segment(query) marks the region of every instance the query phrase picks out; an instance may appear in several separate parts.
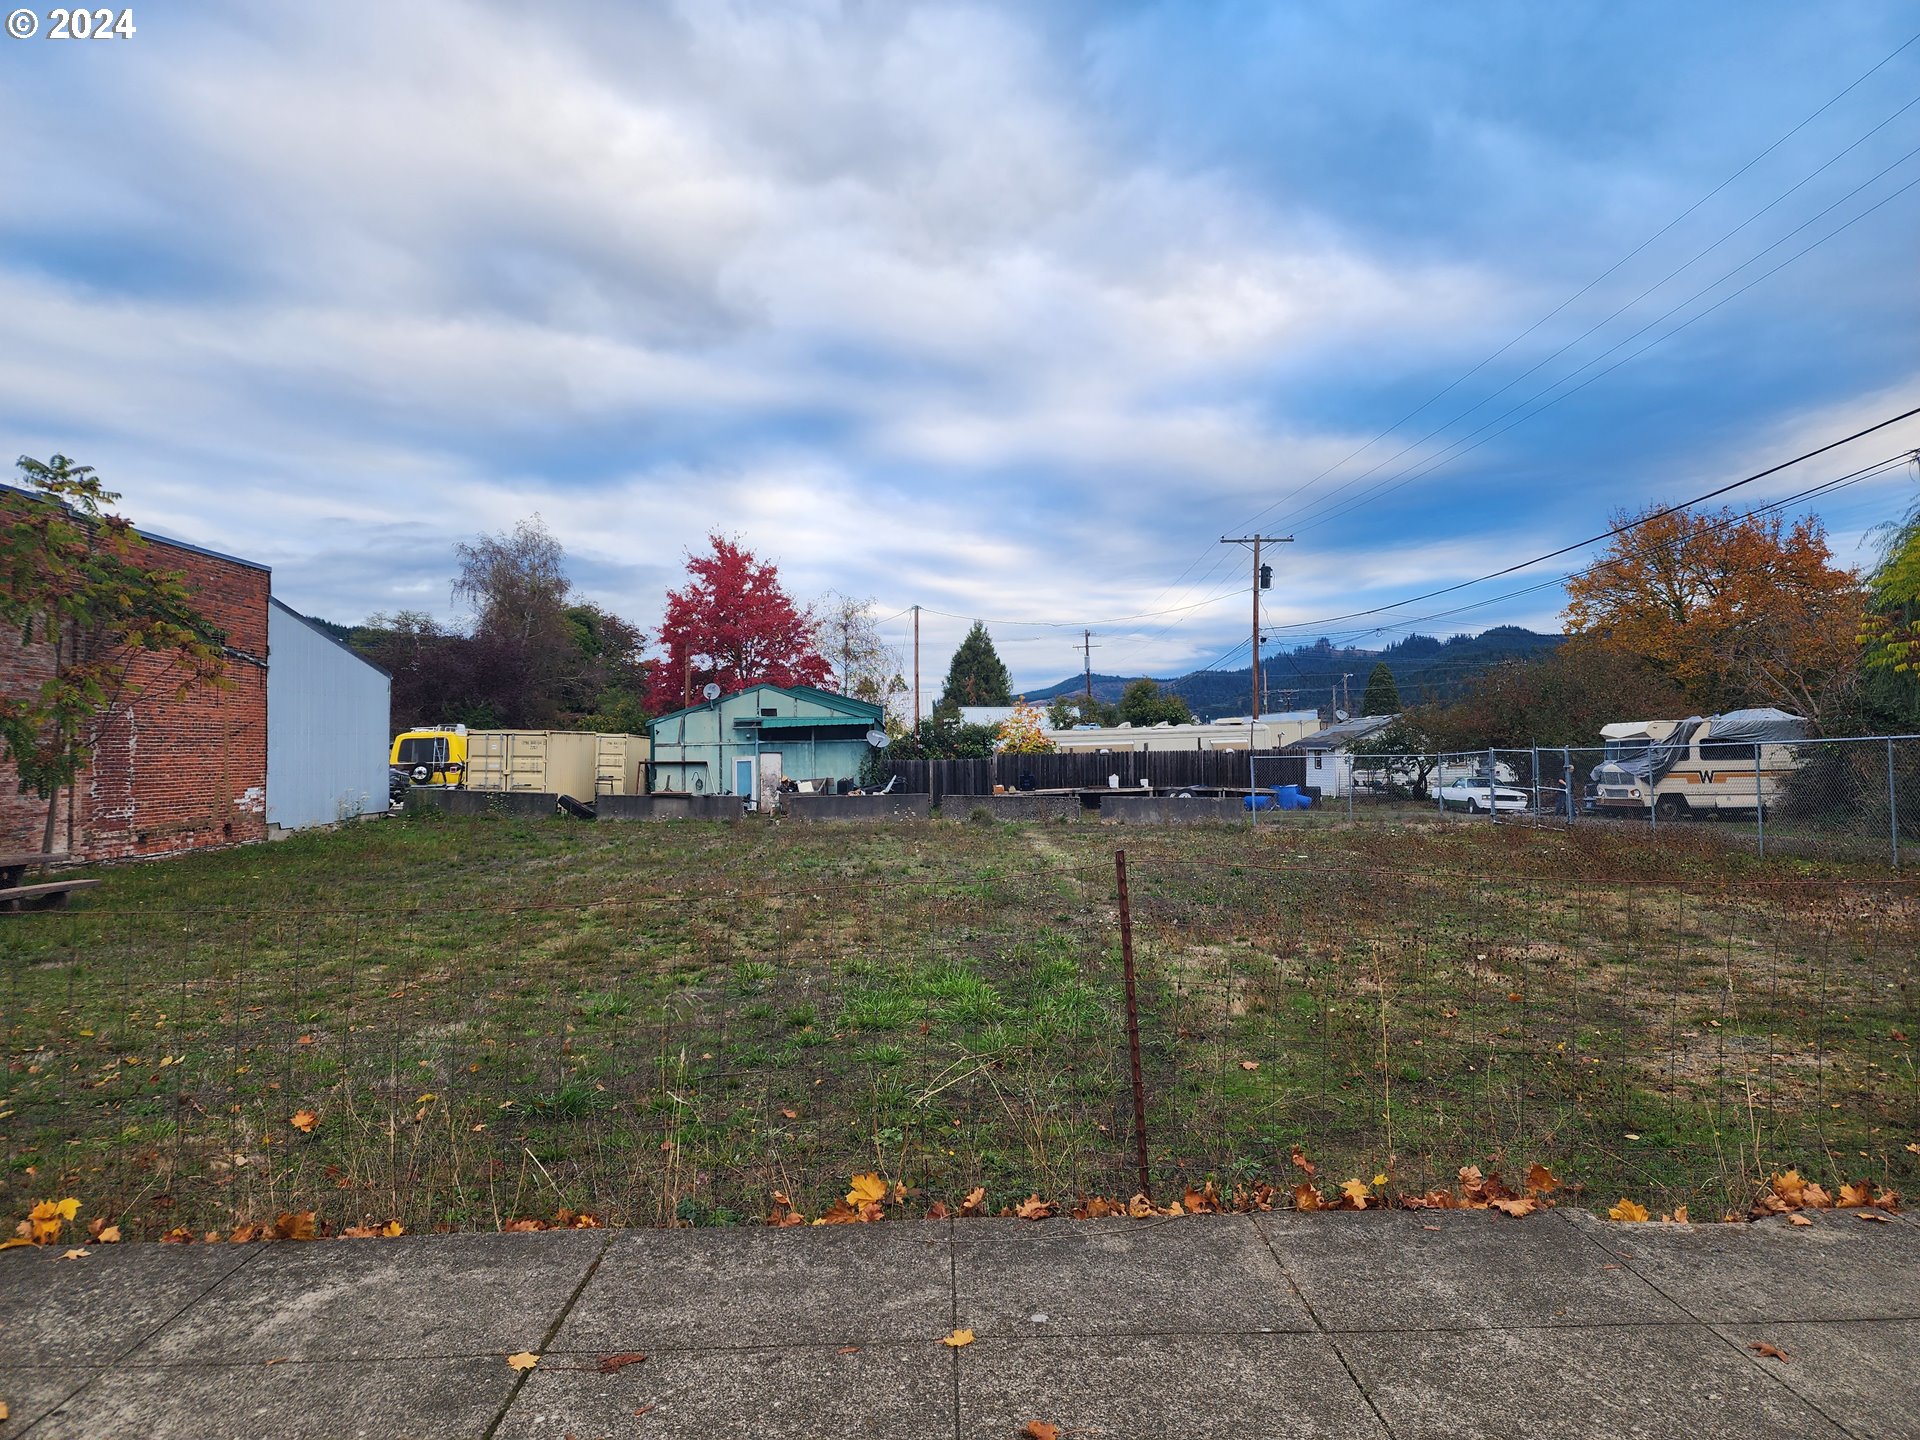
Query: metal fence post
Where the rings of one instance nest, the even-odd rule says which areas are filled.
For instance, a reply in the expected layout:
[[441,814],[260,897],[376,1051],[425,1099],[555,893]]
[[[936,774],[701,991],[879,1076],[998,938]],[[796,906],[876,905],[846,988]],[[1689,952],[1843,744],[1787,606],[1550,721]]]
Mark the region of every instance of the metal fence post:
[[1563,788],[1567,818],[1570,825],[1574,823],[1577,809],[1573,791],[1574,769],[1571,760],[1570,747],[1563,747]]
[[1757,742],[1754,745],[1754,769],[1758,855],[1763,858],[1765,854],[1764,801],[1761,789],[1761,744]]
[[1433,769],[1433,790],[1436,801],[1438,818],[1444,820],[1445,816],[1443,759],[1439,753],[1435,752],[1435,763]]
[[1490,746],[1487,751],[1488,811],[1490,823],[1497,823],[1498,808],[1497,803],[1498,799],[1496,779],[1496,758],[1494,749]]
[[1336,758],[1345,760],[1346,776],[1345,781],[1347,818],[1351,822],[1354,816],[1355,761],[1355,757],[1350,753]]
[[1118,904],[1122,944],[1126,1021],[1128,1038],[1135,1139],[1135,1155],[1139,1193],[1150,1198],[1150,1186],[1144,1088],[1142,1073],[1134,961],[1126,857],[1124,848],[1115,852]]
[[1900,856],[1894,746],[1894,741],[1890,738],[1886,741],[1890,842],[1892,867],[1897,870],[1900,865]]

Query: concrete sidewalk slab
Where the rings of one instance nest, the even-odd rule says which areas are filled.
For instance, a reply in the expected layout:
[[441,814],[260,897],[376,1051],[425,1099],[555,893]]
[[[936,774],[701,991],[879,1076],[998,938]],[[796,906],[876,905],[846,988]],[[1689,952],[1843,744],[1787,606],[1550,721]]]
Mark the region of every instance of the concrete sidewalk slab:
[[[954,1268],[958,1322],[980,1335],[1043,1339],[1050,1336],[1213,1332],[1303,1331],[1314,1327],[1251,1221],[1245,1216],[1209,1215],[1163,1219],[1045,1220],[984,1219],[957,1223],[954,1233]],[[1196,1272],[1208,1276],[1205,1285],[1195,1285]]]
[[258,1253],[248,1247],[128,1245],[90,1246],[85,1257],[71,1261],[60,1258],[67,1247],[23,1248],[0,1254],[0,1334],[6,1337],[7,1360],[20,1364],[87,1364],[114,1361],[201,1298]]
[[495,1440],[562,1440],[566,1437],[641,1436],[648,1440],[849,1440],[853,1437],[928,1437],[952,1435],[954,1422],[954,1362],[951,1350],[937,1343],[865,1346],[845,1355],[835,1346],[656,1353],[613,1374],[601,1374],[589,1363],[569,1371],[563,1358],[549,1355],[530,1376]]
[[614,1237],[604,1259],[549,1349],[572,1352],[612,1352],[807,1344],[838,1345],[939,1338],[952,1329],[952,1270],[948,1221],[903,1221],[884,1224],[621,1232]]
[[1200,1435],[1260,1437],[1264,1440],[1333,1436],[1359,1440],[1386,1435],[1329,1341],[1320,1334],[1216,1335],[1212,1334],[979,1341],[959,1353],[960,1440],[1007,1440],[1031,1419],[1057,1425],[1063,1433],[1145,1440],[1191,1440]]
[[10,1411],[7,1436],[22,1432],[68,1398],[108,1372],[104,1369],[57,1366],[30,1366],[12,1364],[0,1367],[0,1399],[5,1399]]
[[1658,1325],[1646,1327],[1548,1328],[1469,1333],[1421,1332],[1338,1336],[1333,1340],[1397,1440],[1457,1440],[1464,1434],[1495,1436],[1633,1437],[1638,1440],[1775,1440],[1841,1436],[1842,1432],[1745,1355],[1702,1325]]
[[141,1363],[197,1364],[283,1357],[292,1360],[394,1359],[537,1350],[609,1240],[606,1231],[559,1231],[526,1234],[411,1236],[395,1239],[270,1244],[244,1271],[245,1284],[218,1286],[131,1358]]
[[1912,1440],[1920,1430],[1920,1323],[1905,1321],[1854,1321],[1846,1322],[1764,1322],[1714,1327],[1721,1336],[1743,1349],[1755,1342],[1769,1343],[1789,1356],[1785,1362],[1761,1357],[1755,1363],[1861,1440]]
[[483,1435],[508,1398],[515,1377],[498,1358],[446,1360],[219,1366],[180,1369],[122,1368],[103,1376],[48,1415],[32,1432],[36,1440],[152,1440],[174,1436],[210,1440],[467,1440]]
[[1489,1211],[1263,1214],[1256,1219],[1287,1275],[1328,1330],[1469,1329],[1523,1325],[1679,1322],[1690,1318],[1627,1266],[1571,1228],[1557,1210],[1514,1220]]
[[1920,1320],[1920,1230],[1900,1224],[1861,1221],[1856,1212],[1820,1211],[1803,1227],[1780,1218],[1749,1224],[1662,1225],[1609,1223],[1583,1214],[1572,1215],[1569,1222],[1598,1241],[1700,1320],[1717,1323],[1770,1319],[1803,1320],[1864,1318]]

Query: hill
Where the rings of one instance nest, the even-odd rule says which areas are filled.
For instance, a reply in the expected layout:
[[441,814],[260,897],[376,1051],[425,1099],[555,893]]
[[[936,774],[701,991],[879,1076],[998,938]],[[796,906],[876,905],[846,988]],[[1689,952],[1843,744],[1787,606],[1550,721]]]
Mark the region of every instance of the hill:
[[[1324,639],[1312,645],[1267,652],[1263,660],[1266,711],[1333,708],[1332,694],[1345,675],[1354,708],[1375,663],[1386,661],[1404,701],[1455,699],[1473,677],[1498,662],[1535,657],[1560,645],[1564,637],[1503,625],[1477,635],[1457,635],[1447,639],[1414,634],[1381,650],[1334,646]],[[1159,682],[1183,697],[1202,719],[1246,714],[1250,697],[1250,666],[1234,670],[1203,670]],[[1095,674],[1092,685],[1097,698],[1114,703],[1135,676]],[[1027,698],[1042,703],[1060,694],[1081,692],[1084,678],[1076,676],[1051,686],[1027,691]]]

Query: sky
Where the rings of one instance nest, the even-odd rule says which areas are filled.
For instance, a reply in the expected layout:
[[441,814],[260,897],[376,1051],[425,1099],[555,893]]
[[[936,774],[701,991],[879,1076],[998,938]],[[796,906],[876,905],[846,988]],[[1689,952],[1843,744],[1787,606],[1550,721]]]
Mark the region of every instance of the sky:
[[[971,619],[984,619],[1021,688],[1074,674],[1090,626],[1097,671],[1165,675],[1246,664],[1249,556],[1222,535],[1288,535],[1264,609],[1272,642],[1384,643],[1509,623],[1556,630],[1567,558],[1429,602],[1393,605],[1601,532],[1615,511],[1688,498],[1920,404],[1920,24],[1910,3],[1170,4],[666,3],[477,0],[173,3],[137,7],[131,38],[0,41],[0,450],[94,464],[143,527],[269,564],[286,604],[342,623],[409,608],[453,620],[453,544],[537,513],[566,547],[579,593],[649,627],[709,533],[740,536],[806,601],[830,591],[866,599],[904,652],[916,603],[930,687]],[[1913,466],[1850,485],[1817,502],[1845,564],[1871,556],[1871,529],[1920,500]],[[1920,446],[1918,418],[1734,492],[1745,509]]]

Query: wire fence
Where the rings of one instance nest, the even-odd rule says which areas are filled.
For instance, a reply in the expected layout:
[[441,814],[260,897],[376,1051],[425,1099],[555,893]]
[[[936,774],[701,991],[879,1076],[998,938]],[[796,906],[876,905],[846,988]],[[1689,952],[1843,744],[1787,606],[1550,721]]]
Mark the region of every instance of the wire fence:
[[[1115,870],[1037,865],[755,893],[674,892],[579,906],[276,912],[75,910],[0,920],[5,1087],[0,1099],[0,1212],[69,1193],[134,1236],[209,1231],[312,1209],[330,1226],[398,1220],[409,1230],[487,1228],[567,1209],[626,1224],[722,1223],[765,1215],[775,1190],[816,1215],[861,1171],[903,1182],[923,1205],[985,1186],[993,1204],[1137,1189]],[[1296,1145],[1331,1176],[1387,1177],[1379,1192],[1415,1193],[1449,1182],[1461,1165],[1548,1165],[1591,1200],[1739,1211],[1775,1169],[1910,1188],[1920,1104],[1912,1036],[1920,1032],[1920,894],[1896,881],[1799,881],[1775,873],[1692,886],[1297,863],[1268,849],[1245,865],[1157,859],[1134,867],[1130,886],[1150,1185],[1163,1196],[1203,1182],[1293,1182]]]
[[[1697,742],[1652,777],[1606,768],[1632,746],[1501,748],[1455,752],[1359,755],[1331,752],[1308,755],[1302,815],[1359,821],[1457,821],[1632,825],[1654,838],[1710,837],[1755,853],[1876,861],[1898,868],[1920,861],[1920,736],[1895,736],[1762,744]],[[1275,774],[1255,764],[1256,784],[1274,794],[1253,815],[1259,820],[1283,818],[1288,805]]]

